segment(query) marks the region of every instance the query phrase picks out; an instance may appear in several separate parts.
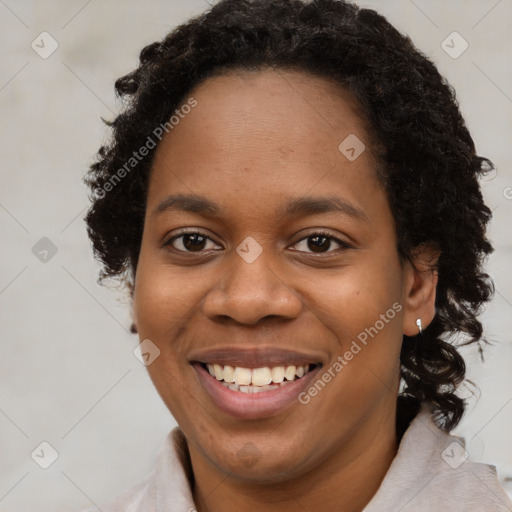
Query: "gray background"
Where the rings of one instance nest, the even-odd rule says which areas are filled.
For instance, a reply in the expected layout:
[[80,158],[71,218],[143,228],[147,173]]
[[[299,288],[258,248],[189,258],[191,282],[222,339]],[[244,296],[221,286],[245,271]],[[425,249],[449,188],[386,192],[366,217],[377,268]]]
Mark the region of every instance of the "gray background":
[[[0,198],[1,250],[0,259],[0,314],[2,345],[0,364],[0,511],[77,511],[100,503],[146,476],[168,431],[176,425],[151,384],[144,367],[132,353],[139,340],[129,333],[129,303],[117,291],[101,288],[96,282],[98,268],[93,259],[82,218],[87,206],[87,190],[80,180],[106,134],[99,116],[112,119],[117,109],[113,81],[135,67],[141,47],[164,36],[171,28],[209,7],[205,0],[145,1],[55,0],[47,2],[0,0],[0,37],[1,181]],[[510,434],[512,422],[512,299],[511,246],[512,182],[511,159],[512,88],[511,84],[512,0],[405,0],[375,1],[358,3],[376,8],[430,56],[457,90],[462,109],[480,153],[493,159],[499,170],[482,183],[485,197],[495,214],[489,234],[497,250],[487,266],[497,285],[497,294],[483,317],[487,334],[496,344],[486,351],[487,362],[482,366],[473,350],[466,350],[470,377],[481,387],[480,400],[472,399],[470,409],[456,433],[466,437],[470,459],[495,464],[509,494],[512,489],[512,440]],[[58,459],[46,470],[38,466],[30,455],[45,440],[58,451]],[[45,60],[30,47],[44,30],[50,33],[60,46]],[[467,50],[454,60],[440,44],[455,30],[470,44]],[[48,253],[44,263],[31,250],[44,236],[56,246],[57,254]]]

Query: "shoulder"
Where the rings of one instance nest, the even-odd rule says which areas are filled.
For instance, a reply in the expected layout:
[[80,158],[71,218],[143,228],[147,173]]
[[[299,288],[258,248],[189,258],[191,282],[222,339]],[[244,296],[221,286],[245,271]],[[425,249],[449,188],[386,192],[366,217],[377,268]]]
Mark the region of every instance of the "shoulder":
[[144,481],[131,487],[116,497],[104,503],[99,504],[83,512],[95,512],[99,509],[103,512],[152,512],[156,510],[188,510],[193,509],[193,500],[191,490],[188,449],[185,437],[177,426],[168,435],[159,453],[153,470]]
[[363,512],[376,512],[400,510],[404,512],[421,512],[439,509],[445,512],[512,512],[512,503],[500,484],[494,466],[472,462],[468,458],[464,440],[446,433],[434,423],[430,410],[424,406],[407,429],[401,441],[397,454],[390,467],[376,494]]
[[96,512],[100,510],[103,512],[137,512],[140,510],[140,506],[143,502],[144,498],[147,494],[148,485],[150,478],[149,476],[147,479],[129,488],[119,495],[101,504],[101,508],[97,505],[81,512]]
[[[433,477],[426,490],[429,495],[426,500],[432,506],[437,506],[448,511],[481,512],[512,512],[512,503],[499,483],[495,467],[490,465],[472,462],[464,460],[459,467],[454,468],[448,467],[443,469]],[[448,447],[450,453],[452,448]]]

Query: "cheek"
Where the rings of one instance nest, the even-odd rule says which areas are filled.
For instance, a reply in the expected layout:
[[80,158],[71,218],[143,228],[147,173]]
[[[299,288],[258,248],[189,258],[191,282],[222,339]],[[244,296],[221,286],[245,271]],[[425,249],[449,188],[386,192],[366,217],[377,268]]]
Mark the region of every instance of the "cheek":
[[364,397],[377,397],[381,391],[394,388],[399,368],[399,358],[403,334],[402,329],[403,301],[401,283],[401,275],[399,263],[391,258],[370,258],[363,262],[366,256],[362,256],[359,265],[353,265],[336,276],[332,275],[323,282],[317,279],[314,294],[310,296],[311,304],[315,304],[313,311],[326,329],[334,336],[336,345],[333,360],[340,364],[331,367],[332,373],[336,375],[334,388],[336,388],[342,402],[351,401],[356,405]]
[[168,343],[169,339],[174,339],[177,329],[182,325],[187,323],[187,319],[200,302],[206,290],[204,279],[197,279],[189,269],[172,268],[161,261],[156,257],[143,249],[140,255],[135,285],[133,304],[140,335],[151,339],[158,344]]
[[352,339],[356,339],[358,335],[377,323],[377,329],[388,332],[393,326],[395,333],[400,331],[400,312],[403,299],[402,295],[401,278],[399,266],[390,259],[381,262],[367,253],[360,258],[356,257],[354,263],[339,271],[323,275],[317,274],[314,280],[305,283],[304,289],[310,303],[311,310],[316,313],[320,321],[339,338],[340,349],[345,349]]
[[141,252],[136,279],[133,302],[134,314],[137,318],[137,324],[140,341],[148,339],[155,344],[159,351],[159,355],[146,368],[154,386],[165,404],[180,424],[186,425],[187,415],[182,413],[187,409],[187,403],[190,399],[183,373],[186,369],[183,362],[185,347],[182,340],[187,337],[185,331],[187,324],[185,320],[189,315],[195,297],[188,297],[188,291],[183,283],[177,282],[169,271],[147,257]]
[[324,432],[330,431],[348,435],[348,430],[359,424],[369,411],[378,409],[380,404],[394,402],[398,389],[400,364],[399,360],[402,338],[402,307],[399,301],[393,302],[393,297],[380,295],[371,287],[366,290],[346,285],[331,303],[331,309],[324,313],[324,325],[337,336],[330,363],[324,367],[306,391],[301,403],[309,404],[313,413],[307,413],[308,417],[322,418]]
[[[137,320],[137,325],[140,341],[148,339],[157,346],[160,352],[160,356],[146,368],[156,385],[158,372],[162,374],[162,385],[172,385],[173,379],[169,378],[176,374],[176,365],[180,354],[183,350],[178,342],[181,338],[179,329],[190,308],[186,293],[181,285],[171,278],[169,269],[166,269],[146,252],[143,247],[139,259],[136,276],[133,300],[134,315]],[[169,340],[178,339],[177,343],[169,343]]]

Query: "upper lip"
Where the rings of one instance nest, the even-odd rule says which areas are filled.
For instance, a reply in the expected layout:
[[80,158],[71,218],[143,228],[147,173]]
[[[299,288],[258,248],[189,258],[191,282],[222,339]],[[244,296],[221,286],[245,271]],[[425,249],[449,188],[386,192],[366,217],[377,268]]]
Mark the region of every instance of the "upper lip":
[[217,364],[250,368],[255,368],[275,366],[288,366],[293,365],[297,366],[313,364],[323,364],[324,357],[317,354],[301,352],[275,347],[263,347],[245,348],[225,346],[223,347],[211,348],[194,352],[189,358],[190,363]]

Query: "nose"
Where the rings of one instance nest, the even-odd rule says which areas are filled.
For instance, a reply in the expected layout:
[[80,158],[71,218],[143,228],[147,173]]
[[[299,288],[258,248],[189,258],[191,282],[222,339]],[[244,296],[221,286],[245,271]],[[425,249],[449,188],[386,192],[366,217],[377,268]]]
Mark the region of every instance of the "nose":
[[206,295],[203,301],[203,313],[212,320],[229,318],[241,324],[254,325],[264,318],[269,317],[279,317],[290,320],[297,317],[300,313],[303,306],[301,300],[288,284],[283,281],[269,266],[264,251],[254,262],[248,263],[237,254],[233,254],[233,261],[229,270]]

